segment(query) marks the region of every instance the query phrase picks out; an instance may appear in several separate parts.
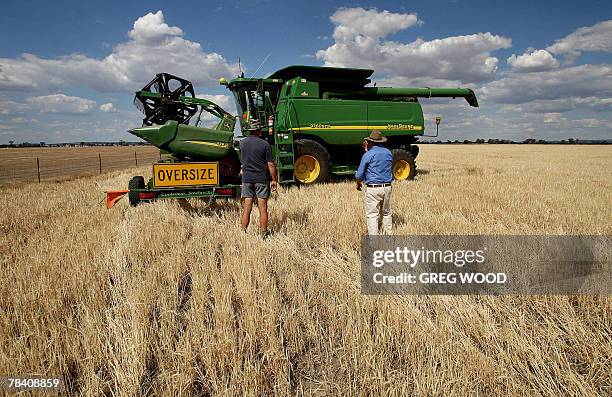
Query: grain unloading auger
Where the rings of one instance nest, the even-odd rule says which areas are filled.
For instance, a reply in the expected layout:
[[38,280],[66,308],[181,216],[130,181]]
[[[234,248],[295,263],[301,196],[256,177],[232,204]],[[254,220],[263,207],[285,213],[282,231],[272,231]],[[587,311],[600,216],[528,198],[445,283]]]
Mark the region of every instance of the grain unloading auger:
[[[330,174],[347,175],[355,172],[362,154],[361,143],[371,130],[379,129],[388,140],[386,145],[393,152],[393,175],[396,180],[413,179],[416,171],[415,160],[419,153],[416,143],[425,131],[423,112],[418,98],[462,97],[472,106],[478,107],[476,96],[470,88],[400,88],[368,86],[373,70],[305,66],[297,65],[282,69],[265,78],[245,78],[241,76],[228,82],[223,78],[219,81],[233,93],[242,125],[252,120],[258,120],[268,128],[263,137],[272,147],[280,183],[295,182],[304,184],[324,182]],[[146,185],[142,176],[131,178],[128,191],[108,192],[106,204],[112,206],[122,194],[128,193],[131,204],[160,198],[209,197],[231,197],[238,193],[239,158],[233,141],[236,118],[211,101],[195,97],[192,83],[181,78],[162,73],[136,94],[135,103],[144,114],[143,126],[129,131],[171,155],[167,162],[153,164],[153,176]],[[202,111],[220,119],[214,128],[199,127]]]

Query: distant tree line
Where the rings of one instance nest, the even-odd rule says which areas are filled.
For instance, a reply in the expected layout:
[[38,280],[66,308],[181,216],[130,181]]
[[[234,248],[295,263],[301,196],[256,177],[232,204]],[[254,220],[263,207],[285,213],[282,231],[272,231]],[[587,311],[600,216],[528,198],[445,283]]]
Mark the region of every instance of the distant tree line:
[[530,138],[522,141],[516,141],[505,139],[486,139],[488,140],[482,139],[470,140],[448,140],[444,141],[440,140],[434,141],[419,141],[419,143],[430,144],[612,144],[612,140],[582,140],[571,138],[564,140],[549,141],[547,140]]
[[[516,141],[505,139],[484,139],[480,138],[475,140],[448,140],[444,141],[440,140],[434,141],[426,140],[418,142],[422,144],[612,144],[612,140],[584,140],[572,138],[565,140],[551,141],[540,139],[529,138],[522,141]],[[0,144],[0,148],[16,148],[39,147],[89,147],[112,146],[143,146],[151,144],[145,142],[130,142],[122,140],[118,142],[80,142],[58,143],[52,143],[48,144],[44,142],[32,143],[28,142],[16,143],[9,141],[9,144]]]
[[16,143],[10,140],[8,144],[0,144],[0,148],[18,148],[41,147],[89,147],[112,146],[140,146],[151,145],[146,142],[130,142],[122,140],[118,142],[78,142],[56,143],[50,143],[42,142],[34,143],[28,142]]

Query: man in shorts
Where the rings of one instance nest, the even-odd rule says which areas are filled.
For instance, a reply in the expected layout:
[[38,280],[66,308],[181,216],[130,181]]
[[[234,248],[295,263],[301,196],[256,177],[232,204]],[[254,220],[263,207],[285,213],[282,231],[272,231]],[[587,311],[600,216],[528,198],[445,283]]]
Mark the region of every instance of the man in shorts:
[[272,190],[276,190],[278,185],[276,168],[269,143],[261,137],[263,128],[260,122],[255,120],[250,122],[248,130],[250,132],[248,136],[240,141],[240,154],[242,165],[242,190],[241,195],[243,210],[241,218],[241,224],[242,230],[246,232],[250,221],[250,216],[255,198],[256,199],[260,217],[259,224],[262,237],[266,238],[269,234],[268,227],[268,219],[267,202],[270,196]]

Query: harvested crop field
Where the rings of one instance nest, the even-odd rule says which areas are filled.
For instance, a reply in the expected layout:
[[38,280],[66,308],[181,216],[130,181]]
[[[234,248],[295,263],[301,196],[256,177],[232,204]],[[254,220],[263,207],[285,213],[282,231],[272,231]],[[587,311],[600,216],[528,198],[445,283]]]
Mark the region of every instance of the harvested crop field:
[[[263,242],[255,230],[240,234],[238,202],[192,202],[186,207],[173,200],[129,208],[125,199],[108,211],[102,203],[104,190],[124,189],[132,174],[150,175],[149,166],[57,183],[44,183],[2,188],[1,256],[3,276],[0,285],[0,374],[64,375],[70,395],[323,395],[464,396],[468,395],[593,396],[612,394],[612,299],[606,297],[363,296],[360,292],[360,240],[366,229],[362,196],[349,180],[286,190],[270,201],[272,237]],[[419,173],[415,181],[394,184],[393,202],[395,234],[612,234],[612,146],[496,145],[422,145],[418,163]]]
[[107,146],[85,147],[54,147],[32,148],[0,148],[0,185],[33,182],[38,181],[38,176],[42,180],[63,180],[80,176],[100,174],[112,170],[123,169],[140,164],[147,164],[160,158],[159,149],[149,145],[141,146]]

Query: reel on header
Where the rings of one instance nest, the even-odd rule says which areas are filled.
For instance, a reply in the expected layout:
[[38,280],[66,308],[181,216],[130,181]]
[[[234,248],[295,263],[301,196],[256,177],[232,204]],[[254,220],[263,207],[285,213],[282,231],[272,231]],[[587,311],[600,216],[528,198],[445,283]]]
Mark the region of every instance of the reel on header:
[[139,91],[135,93],[134,104],[144,115],[143,122],[143,126],[160,125],[164,124],[169,120],[174,120],[181,124],[188,124],[191,117],[198,112],[198,105],[188,104],[181,101],[179,97],[195,97],[192,82],[167,73],[159,73],[155,78]]

